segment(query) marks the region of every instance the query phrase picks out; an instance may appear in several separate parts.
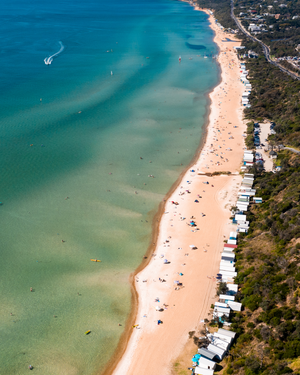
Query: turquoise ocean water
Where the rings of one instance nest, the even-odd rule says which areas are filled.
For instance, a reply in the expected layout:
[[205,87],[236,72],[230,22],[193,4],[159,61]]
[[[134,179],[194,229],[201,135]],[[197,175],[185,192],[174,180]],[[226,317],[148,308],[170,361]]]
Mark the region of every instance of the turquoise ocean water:
[[[193,157],[201,139],[207,102],[205,94],[218,82],[218,67],[210,55],[217,53],[206,14],[195,11],[187,4],[173,0],[91,0],[83,1],[65,0],[39,1],[3,0],[1,4],[0,24],[1,38],[0,63],[0,200],[3,204],[0,209],[0,375],[27,374],[29,364],[33,365],[35,374],[92,374],[103,367],[114,351],[130,310],[129,274],[138,266],[149,244],[152,218],[161,200]],[[58,52],[63,45],[63,51],[54,57],[49,66],[43,60]],[[102,259],[101,263],[90,262],[91,258]],[[91,335],[83,334],[90,329]]]

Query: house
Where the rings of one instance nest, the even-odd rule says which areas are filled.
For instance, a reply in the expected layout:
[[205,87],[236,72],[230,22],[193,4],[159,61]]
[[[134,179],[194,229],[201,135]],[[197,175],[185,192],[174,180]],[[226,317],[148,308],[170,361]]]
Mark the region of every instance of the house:
[[217,354],[208,350],[204,348],[199,348],[198,351],[199,354],[204,357],[213,361],[215,361],[217,358]]
[[235,295],[237,293],[238,289],[238,285],[236,284],[227,283],[227,287],[228,289],[227,293],[231,295]]
[[271,150],[269,154],[272,159],[276,159],[277,157],[277,153],[276,152],[272,150],[272,152]]
[[232,253],[228,252],[222,252],[221,257],[221,262],[222,260],[227,261],[234,261],[235,257],[235,254],[231,252]]
[[230,234],[229,238],[232,239],[236,239],[237,237],[237,232],[230,232]]
[[236,277],[237,276],[237,272],[221,270],[219,272],[222,276],[222,280],[228,279],[232,279]]
[[220,294],[219,297],[220,300],[229,301],[233,301],[235,300],[235,296],[227,295],[224,294]]
[[219,338],[223,340],[224,341],[225,341],[230,345],[233,339],[230,337],[217,332],[216,333],[215,331],[214,336]]
[[223,349],[227,351],[229,347],[230,343],[226,341],[225,341],[218,337],[213,334],[214,335],[208,335],[208,337],[211,341],[212,344]]
[[224,316],[229,318],[230,314],[230,308],[221,308],[215,307],[213,313],[214,318],[220,318],[224,317]]
[[258,58],[259,55],[253,51],[252,50],[248,50],[248,57],[251,58]]
[[235,272],[235,267],[232,265],[228,265],[220,264],[220,273],[225,272],[223,271]]
[[202,368],[198,366],[196,366],[194,371],[195,371],[194,373],[198,375],[198,374],[201,375],[212,375],[214,374],[214,370],[212,369],[208,369]]
[[222,360],[226,352],[227,351],[223,349],[218,347],[219,346],[212,345],[214,344],[209,344],[207,349],[212,352],[216,353],[219,359]]
[[226,242],[229,244],[233,244],[236,245],[237,244],[237,240],[235,239],[230,239]]
[[199,362],[198,367],[206,369],[210,369],[215,370],[216,364],[215,362],[206,358],[201,356],[199,360]]
[[259,26],[252,24],[250,24],[250,26],[248,28],[249,31],[252,32],[260,32],[261,30]]
[[232,301],[228,301],[228,306],[234,311],[240,312],[242,307],[242,304],[237,302]]
[[233,340],[236,334],[235,332],[226,330],[221,328],[219,328],[218,331],[218,333],[231,337]]
[[[243,223],[245,222],[247,218],[246,215],[244,215],[236,214],[235,217],[236,222],[239,223]],[[226,247],[230,247],[231,246],[226,246]],[[223,247],[225,248],[225,246]]]
[[278,19],[280,18],[280,14],[275,14],[275,19],[279,20]]

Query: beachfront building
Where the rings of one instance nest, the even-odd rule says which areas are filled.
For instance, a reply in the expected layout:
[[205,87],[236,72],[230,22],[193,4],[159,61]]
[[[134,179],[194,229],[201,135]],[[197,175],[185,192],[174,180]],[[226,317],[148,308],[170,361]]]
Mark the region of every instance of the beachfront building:
[[219,360],[222,360],[224,357],[226,353],[226,350],[223,349],[215,345],[211,344],[209,344],[207,349],[212,352],[216,353],[217,356]]
[[199,364],[198,365],[200,368],[209,369],[215,370],[216,364],[217,363],[213,361],[206,358],[202,356],[201,356],[199,360]]
[[199,354],[204,357],[212,361],[216,361],[217,360],[217,356],[216,353],[210,351],[204,348],[199,348],[198,350],[198,354]]
[[212,369],[208,369],[202,368],[197,366],[194,371],[194,374],[205,375],[212,375],[214,374],[214,370]]

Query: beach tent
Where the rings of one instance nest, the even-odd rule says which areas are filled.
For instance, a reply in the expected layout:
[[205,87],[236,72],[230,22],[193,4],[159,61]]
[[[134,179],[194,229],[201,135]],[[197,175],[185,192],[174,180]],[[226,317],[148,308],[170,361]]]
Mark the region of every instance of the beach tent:
[[221,334],[225,335],[232,338],[233,340],[236,334],[235,332],[226,330],[222,328],[219,328],[217,332]]
[[195,354],[192,359],[192,362],[198,364],[199,360],[201,356],[200,354]]
[[226,352],[227,351],[219,347],[212,344],[209,344],[207,349],[210,351],[215,352],[218,356],[219,359],[222,360]]
[[202,368],[208,369],[212,369],[214,370],[216,366],[216,363],[215,362],[210,360],[206,358],[201,356],[199,360],[198,366]]
[[195,371],[194,373],[198,375],[212,375],[214,374],[214,370],[212,369],[208,369],[202,368],[198,366],[196,366],[194,371]]
[[234,311],[240,312],[242,308],[242,304],[237,302],[232,301],[228,301],[228,306]]
[[199,354],[204,357],[213,361],[215,361],[217,358],[217,354],[208,350],[204,348],[199,348],[198,351]]

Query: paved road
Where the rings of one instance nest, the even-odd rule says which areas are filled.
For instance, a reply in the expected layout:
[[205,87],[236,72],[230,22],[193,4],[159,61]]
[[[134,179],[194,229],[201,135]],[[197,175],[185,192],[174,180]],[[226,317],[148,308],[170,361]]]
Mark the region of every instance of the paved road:
[[283,149],[291,151],[295,153],[300,154],[300,151],[297,150],[293,148],[289,147],[283,147]]
[[300,80],[300,78],[295,74],[284,68],[280,65],[278,64],[270,58],[270,48],[264,43],[263,42],[252,35],[245,29],[239,20],[235,17],[234,13],[234,9],[233,0],[231,0],[231,16],[233,20],[234,20],[238,27],[246,36],[252,40],[252,41],[257,42],[262,46],[264,54],[268,62],[274,65],[279,68],[279,69],[292,77],[292,78]]

